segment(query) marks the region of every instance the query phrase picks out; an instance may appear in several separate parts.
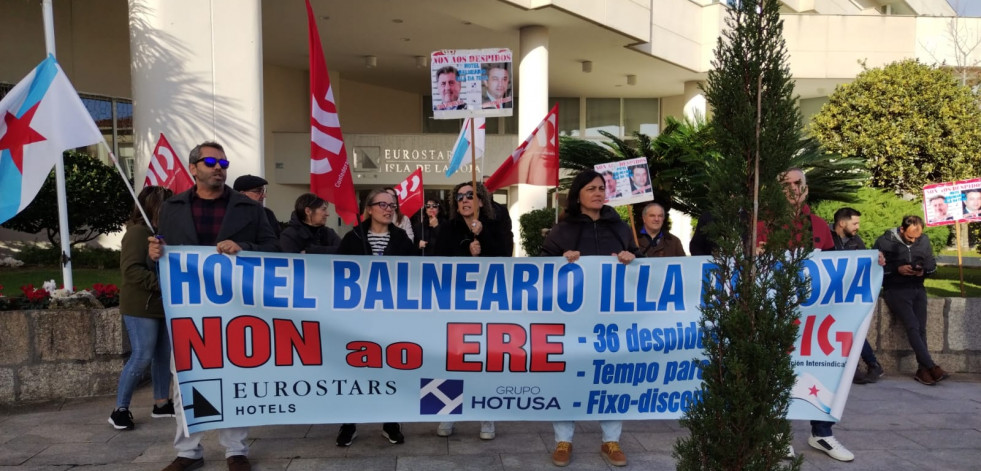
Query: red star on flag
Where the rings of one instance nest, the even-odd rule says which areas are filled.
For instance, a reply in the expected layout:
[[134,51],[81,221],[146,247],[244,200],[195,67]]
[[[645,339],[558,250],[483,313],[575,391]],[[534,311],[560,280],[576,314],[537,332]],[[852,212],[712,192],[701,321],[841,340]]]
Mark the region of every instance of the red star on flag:
[[815,396],[817,396],[819,389],[815,386],[813,386],[809,388],[809,394]]
[[29,126],[40,103],[37,103],[19,118],[18,118],[8,111],[4,117],[4,121],[6,126],[6,133],[0,139],[0,151],[9,149],[14,163],[18,170],[23,174],[23,147],[29,144],[46,140],[46,138]]

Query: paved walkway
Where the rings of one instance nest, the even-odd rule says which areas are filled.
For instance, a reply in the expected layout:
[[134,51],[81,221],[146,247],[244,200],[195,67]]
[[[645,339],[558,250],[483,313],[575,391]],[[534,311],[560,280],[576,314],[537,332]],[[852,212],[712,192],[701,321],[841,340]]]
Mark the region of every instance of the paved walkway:
[[[795,448],[805,455],[805,471],[857,470],[981,470],[981,377],[960,375],[935,387],[923,386],[906,377],[888,376],[875,385],[854,386],[842,425],[835,427],[837,437],[858,456],[853,463],[840,463],[807,446],[807,422],[794,422]],[[477,437],[478,423],[459,423],[457,433],[447,439],[435,436],[435,424],[405,424],[406,445],[391,445],[380,436],[380,424],[364,424],[350,449],[333,445],[337,425],[268,426],[251,428],[251,457],[255,471],[367,470],[554,470],[548,455],[554,446],[549,423],[505,422],[497,424],[497,439],[484,442]],[[144,385],[134,398],[136,430],[117,432],[106,422],[115,400],[111,397],[77,399],[57,404],[0,410],[0,471],[29,470],[160,470],[175,457],[171,444],[174,419],[150,419],[150,390]],[[619,469],[675,470],[671,451],[676,438],[685,433],[675,421],[626,421],[621,442],[631,465]],[[618,469],[608,467],[599,456],[599,429],[596,423],[579,423],[570,470]],[[206,436],[206,471],[227,469],[214,432]]]

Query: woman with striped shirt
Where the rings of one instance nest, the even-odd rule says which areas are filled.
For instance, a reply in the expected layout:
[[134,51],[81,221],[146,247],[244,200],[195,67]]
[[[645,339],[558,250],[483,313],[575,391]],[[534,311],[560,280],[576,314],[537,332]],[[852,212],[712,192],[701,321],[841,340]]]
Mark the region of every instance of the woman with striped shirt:
[[[369,255],[408,256],[417,254],[413,242],[405,232],[392,222],[398,205],[394,197],[383,189],[376,189],[369,192],[364,202],[365,220],[344,236],[337,253],[343,255]],[[382,435],[393,444],[403,444],[404,440],[400,424],[392,422],[383,424]],[[348,447],[357,435],[356,424],[350,423],[341,426],[336,442],[338,446]]]

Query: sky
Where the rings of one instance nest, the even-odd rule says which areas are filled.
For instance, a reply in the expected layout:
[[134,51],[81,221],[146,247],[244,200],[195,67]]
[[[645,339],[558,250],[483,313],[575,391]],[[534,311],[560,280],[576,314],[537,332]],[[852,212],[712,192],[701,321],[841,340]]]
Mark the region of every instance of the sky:
[[958,11],[961,16],[972,17],[981,17],[981,0],[948,0],[948,3]]

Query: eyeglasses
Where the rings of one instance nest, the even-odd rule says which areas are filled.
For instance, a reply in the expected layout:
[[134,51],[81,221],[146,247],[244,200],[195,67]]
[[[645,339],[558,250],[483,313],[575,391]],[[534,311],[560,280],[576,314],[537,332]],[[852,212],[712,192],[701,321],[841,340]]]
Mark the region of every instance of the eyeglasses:
[[370,203],[369,206],[376,206],[384,210],[397,210],[399,206],[397,203],[390,203],[381,201],[379,202]]
[[439,208],[439,204],[437,203],[428,203],[424,206],[428,209],[432,209]]
[[259,187],[261,188],[257,188],[245,191],[245,192],[250,193],[254,193],[260,195],[265,195],[267,191],[265,187]]
[[461,202],[465,199],[472,200],[474,199],[474,192],[472,191],[468,191],[464,193],[457,193],[456,196],[456,201]]
[[219,165],[223,169],[227,169],[229,166],[229,161],[226,159],[217,159],[213,157],[205,157],[195,161],[195,164],[202,162],[208,167],[211,168],[215,167],[215,165]]

